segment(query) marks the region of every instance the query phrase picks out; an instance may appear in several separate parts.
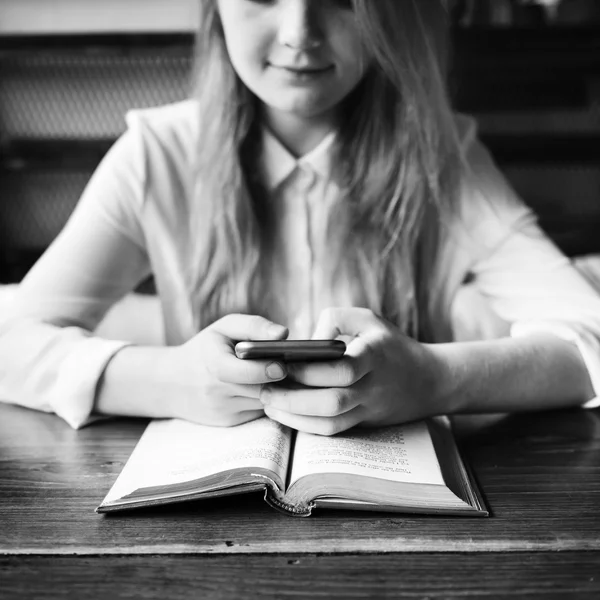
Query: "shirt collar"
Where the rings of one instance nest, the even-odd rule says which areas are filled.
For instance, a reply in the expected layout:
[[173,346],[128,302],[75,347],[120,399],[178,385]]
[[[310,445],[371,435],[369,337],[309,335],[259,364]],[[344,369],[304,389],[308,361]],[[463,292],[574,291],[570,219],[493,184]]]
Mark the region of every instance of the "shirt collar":
[[334,142],[336,135],[334,131],[330,132],[312,151],[297,159],[291,154],[268,129],[263,128],[261,167],[263,182],[269,191],[274,190],[298,168],[307,167],[313,170],[320,176],[326,179],[330,177],[331,172],[332,152]]

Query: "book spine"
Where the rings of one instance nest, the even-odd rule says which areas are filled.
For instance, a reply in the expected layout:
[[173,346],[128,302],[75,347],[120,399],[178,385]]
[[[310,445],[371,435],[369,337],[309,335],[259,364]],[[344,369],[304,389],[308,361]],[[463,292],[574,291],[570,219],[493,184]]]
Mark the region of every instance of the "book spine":
[[281,496],[280,498],[271,487],[267,486],[265,490],[265,500],[268,505],[277,510],[289,516],[300,517],[309,517],[312,513],[314,506],[312,503],[306,506],[298,506],[285,502]]

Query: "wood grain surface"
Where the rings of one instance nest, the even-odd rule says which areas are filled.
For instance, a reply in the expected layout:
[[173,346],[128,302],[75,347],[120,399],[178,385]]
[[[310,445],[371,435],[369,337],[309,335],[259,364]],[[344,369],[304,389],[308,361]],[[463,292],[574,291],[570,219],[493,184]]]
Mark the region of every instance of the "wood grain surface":
[[193,503],[110,516],[96,515],[94,510],[117,477],[147,423],[142,420],[105,421],[75,432],[56,417],[6,405],[0,406],[0,554],[71,555],[219,554],[461,552],[600,551],[600,411],[578,410],[504,417],[496,416],[458,419],[456,426],[463,451],[474,470],[493,515],[488,519],[476,519],[333,511],[323,511],[308,519],[293,519],[269,509],[258,495]]
[[296,599],[301,598],[362,599],[405,598],[418,599],[501,598],[514,596],[520,599],[556,600],[568,598],[593,599],[600,597],[600,559],[597,553],[570,552],[564,553],[411,554],[355,556],[309,556],[303,555],[235,557],[222,556],[68,557],[0,557],[0,594],[4,600],[25,598],[48,599],[65,597],[90,600],[133,598],[156,599],[201,598],[205,600],[232,598]]

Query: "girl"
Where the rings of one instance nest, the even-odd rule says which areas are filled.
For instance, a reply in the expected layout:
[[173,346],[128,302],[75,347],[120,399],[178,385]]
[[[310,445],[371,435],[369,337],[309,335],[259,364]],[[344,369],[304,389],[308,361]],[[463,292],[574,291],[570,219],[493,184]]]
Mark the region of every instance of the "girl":
[[[66,228],[22,283],[13,309],[0,328],[0,398],[56,413],[78,428],[93,414],[175,417],[226,427],[266,415],[294,428],[328,435],[356,426],[376,426],[449,413],[540,409],[589,403],[600,388],[600,299],[540,231],[532,214],[513,194],[476,138],[472,121],[452,114],[444,86],[446,15],[442,0],[202,0],[198,52],[198,84],[194,100],[128,115],[129,128],[100,165]],[[109,307],[151,273],[156,280],[166,335],[165,346],[140,346],[90,335]],[[347,337],[347,355],[337,362],[299,365],[237,360],[233,351],[235,341],[287,337]],[[492,341],[458,342],[452,320],[457,292],[467,275],[510,327],[510,335]]]

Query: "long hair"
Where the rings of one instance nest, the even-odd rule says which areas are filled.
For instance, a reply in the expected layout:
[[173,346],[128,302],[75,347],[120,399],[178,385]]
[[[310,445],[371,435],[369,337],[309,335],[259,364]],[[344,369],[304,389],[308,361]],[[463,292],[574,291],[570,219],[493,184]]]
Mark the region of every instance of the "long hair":
[[[336,143],[333,175],[342,192],[329,214],[328,224],[335,228],[326,275],[334,285],[337,277],[349,277],[362,287],[368,306],[413,335],[433,339],[431,296],[442,221],[455,204],[462,162],[460,149],[445,86],[447,15],[441,0],[352,0],[355,16],[372,63],[362,82],[340,105],[341,123]],[[261,257],[268,249],[269,218],[264,206],[265,195],[254,176],[259,126],[256,100],[236,74],[229,60],[215,0],[202,0],[197,49],[197,91],[201,122],[197,180],[197,199],[190,216],[190,270],[188,284],[198,312],[196,325],[200,328],[230,312],[260,312]]]

